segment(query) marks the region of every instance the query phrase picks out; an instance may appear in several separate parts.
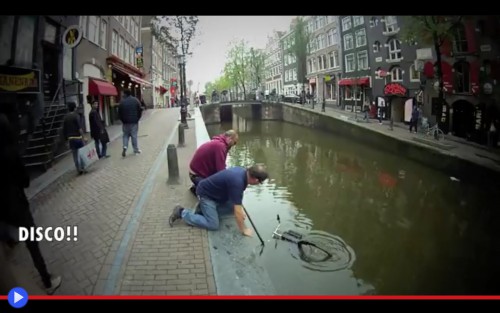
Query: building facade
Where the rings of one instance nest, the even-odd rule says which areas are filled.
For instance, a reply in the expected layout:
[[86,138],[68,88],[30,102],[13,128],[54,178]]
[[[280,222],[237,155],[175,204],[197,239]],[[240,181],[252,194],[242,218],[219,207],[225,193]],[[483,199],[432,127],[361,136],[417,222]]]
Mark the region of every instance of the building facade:
[[294,34],[293,23],[287,32],[283,34],[280,41],[280,45],[282,52],[282,58],[281,62],[283,70],[282,75],[283,94],[286,98],[286,96],[295,95],[299,96],[302,89],[302,86],[298,82],[297,74],[298,68],[296,56],[291,49],[295,42],[294,38]]
[[364,16],[340,16],[342,55],[343,59],[342,66],[342,75],[339,82],[341,106],[346,110],[354,112],[360,112],[364,104],[369,104],[372,100],[372,94],[371,71],[369,61],[369,56],[370,52],[366,33],[367,27],[367,22]]
[[340,33],[338,25],[338,16],[311,16],[306,19],[307,23],[307,29],[311,36],[311,40],[309,46],[309,55],[307,59],[307,73],[306,77],[309,83],[309,90],[317,102],[321,102],[324,98],[326,105],[337,105],[338,91],[338,84],[342,67],[341,60],[341,56]]
[[265,74],[265,92],[266,97],[274,93],[279,95],[283,94],[283,84],[282,75],[283,71],[282,60],[282,51],[280,45],[280,39],[283,35],[284,32],[274,31],[271,36],[268,36],[268,41],[266,45],[265,52],[264,70]]
[[[27,167],[36,166],[46,167],[52,161],[54,153],[54,147],[63,118],[66,113],[66,86],[72,84],[75,78],[73,69],[75,58],[74,49],[63,44],[66,31],[70,26],[78,24],[78,16],[17,16],[0,16],[0,110],[9,116],[16,126],[24,162]],[[78,102],[79,98],[76,92],[70,100]]]
[[[421,79],[420,70],[416,68],[416,52],[418,48],[418,42],[414,43],[410,43],[406,42],[400,38],[401,31],[404,27],[404,18],[393,16],[364,16],[368,23],[366,30],[368,41],[369,56],[371,75],[373,102],[377,108],[379,105],[385,109],[382,112],[385,119],[392,117],[394,122],[410,122],[411,116],[411,111],[414,105],[422,104],[423,99],[421,96]],[[398,94],[391,94],[391,90],[398,90]],[[395,89],[391,86],[399,87]]]
[[[83,38],[77,49],[77,75],[83,84],[82,93],[85,100],[84,111],[84,116],[87,116],[91,108],[88,102],[98,101],[100,114],[106,125],[112,124],[118,121],[117,104],[121,97],[121,92],[125,89],[130,89],[135,96],[141,98],[144,90],[151,87],[151,83],[145,80],[141,62],[137,57],[137,51],[141,49],[140,26],[141,16],[80,16],[78,21],[83,34]],[[85,118],[85,127],[88,132],[88,118]]]

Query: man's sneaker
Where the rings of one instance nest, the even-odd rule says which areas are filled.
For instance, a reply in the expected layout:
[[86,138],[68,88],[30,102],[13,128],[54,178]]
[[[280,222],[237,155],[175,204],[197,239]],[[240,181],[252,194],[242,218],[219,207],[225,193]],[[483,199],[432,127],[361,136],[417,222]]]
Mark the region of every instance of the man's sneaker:
[[126,150],[125,147],[122,151],[122,157],[126,157]]
[[134,151],[135,154],[138,155],[136,154],[140,154],[143,152],[140,150]]
[[51,279],[51,287],[46,288],[46,291],[48,295],[52,295],[60,286],[62,282],[62,280],[61,276],[52,276]]
[[183,209],[180,205],[176,205],[172,213],[169,218],[169,223],[172,228],[174,222],[182,218],[182,213]]

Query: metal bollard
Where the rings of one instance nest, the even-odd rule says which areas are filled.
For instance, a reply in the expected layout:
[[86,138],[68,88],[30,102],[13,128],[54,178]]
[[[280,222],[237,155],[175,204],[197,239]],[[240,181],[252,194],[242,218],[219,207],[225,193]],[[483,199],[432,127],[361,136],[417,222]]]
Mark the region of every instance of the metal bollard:
[[178,129],[178,147],[184,147],[185,145],[185,135],[184,131],[185,127],[181,124],[179,124]]
[[174,144],[169,144],[167,148],[167,154],[168,168],[169,176],[167,182],[167,184],[179,184],[179,169],[177,152],[176,147]]

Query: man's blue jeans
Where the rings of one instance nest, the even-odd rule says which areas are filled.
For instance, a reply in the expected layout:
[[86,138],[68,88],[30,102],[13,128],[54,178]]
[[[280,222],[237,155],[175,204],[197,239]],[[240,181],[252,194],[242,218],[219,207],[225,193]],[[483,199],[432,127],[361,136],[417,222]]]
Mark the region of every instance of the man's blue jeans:
[[138,125],[137,123],[135,124],[123,124],[122,126],[123,138],[123,149],[127,150],[129,142],[129,138],[130,136],[131,140],[134,152],[139,152],[137,136],[138,138]]
[[231,202],[219,203],[213,200],[206,197],[200,197],[199,203],[199,207],[202,213],[203,214],[195,214],[194,210],[184,209],[182,213],[182,218],[187,224],[209,230],[218,230],[219,226],[219,215],[226,215],[230,214],[234,212],[234,207]]

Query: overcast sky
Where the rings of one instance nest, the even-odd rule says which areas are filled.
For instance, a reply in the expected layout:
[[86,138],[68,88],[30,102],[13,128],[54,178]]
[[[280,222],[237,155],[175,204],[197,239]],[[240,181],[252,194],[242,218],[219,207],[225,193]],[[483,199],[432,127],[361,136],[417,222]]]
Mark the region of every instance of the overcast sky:
[[244,39],[252,46],[256,48],[265,48],[267,41],[267,36],[272,34],[272,30],[283,31],[288,29],[293,16],[199,16],[199,21],[197,27],[200,33],[196,39],[193,39],[193,47],[189,50],[194,54],[187,59],[186,71],[187,81],[192,80],[193,84],[192,89],[196,91],[199,83],[199,90],[203,91],[206,82],[212,81],[220,76],[226,61],[226,56],[230,42],[235,39]]

